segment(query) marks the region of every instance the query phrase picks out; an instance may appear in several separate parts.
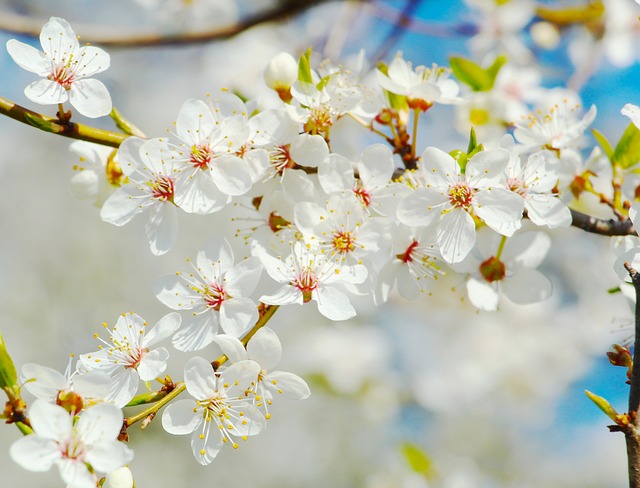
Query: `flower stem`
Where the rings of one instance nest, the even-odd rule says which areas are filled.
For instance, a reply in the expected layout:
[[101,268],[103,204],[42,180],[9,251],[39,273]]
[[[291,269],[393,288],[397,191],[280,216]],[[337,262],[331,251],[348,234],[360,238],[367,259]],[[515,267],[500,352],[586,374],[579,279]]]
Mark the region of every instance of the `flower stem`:
[[71,122],[63,123],[59,120],[55,118],[49,117],[25,108],[5,98],[0,97],[0,114],[5,115],[24,124],[29,125],[46,132],[50,132],[65,137],[86,141],[117,148],[129,135],[109,131]]
[[507,238],[506,236],[502,236],[501,239],[498,249],[498,250],[495,257],[499,260],[503,251]]
[[413,135],[411,149],[411,155],[413,160],[415,161],[416,157],[417,138],[418,134],[418,125],[419,121],[420,109],[414,109],[413,131]]

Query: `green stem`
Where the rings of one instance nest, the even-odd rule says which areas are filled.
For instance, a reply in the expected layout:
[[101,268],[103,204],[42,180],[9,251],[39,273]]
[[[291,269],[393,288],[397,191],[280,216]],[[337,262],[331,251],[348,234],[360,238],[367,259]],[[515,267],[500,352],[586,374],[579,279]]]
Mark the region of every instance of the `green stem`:
[[416,157],[417,138],[418,132],[418,125],[419,121],[420,109],[414,109],[413,131],[413,135],[411,149],[411,155],[413,160],[415,161]]
[[498,249],[498,250],[495,257],[499,260],[503,251],[507,238],[506,236],[502,236]]
[[5,98],[0,97],[0,114],[5,115],[24,124],[29,125],[46,132],[50,132],[65,137],[86,141],[117,148],[129,135],[109,131],[71,122],[63,123],[59,120],[55,118],[49,117],[25,108]]

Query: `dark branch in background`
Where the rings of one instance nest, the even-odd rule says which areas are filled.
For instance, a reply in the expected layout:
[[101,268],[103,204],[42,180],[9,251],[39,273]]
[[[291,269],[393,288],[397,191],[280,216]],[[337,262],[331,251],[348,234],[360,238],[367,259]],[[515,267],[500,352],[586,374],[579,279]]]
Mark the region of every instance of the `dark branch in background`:
[[[275,8],[255,14],[233,25],[201,32],[171,34],[149,33],[130,33],[114,32],[114,28],[106,30],[93,25],[74,23],[74,29],[83,42],[95,43],[105,47],[120,48],[190,45],[207,43],[212,41],[228,39],[252,27],[266,22],[279,21],[298,14],[312,7],[330,1],[328,0],[284,0]],[[42,27],[48,19],[36,19],[11,13],[3,12],[0,15],[0,30],[5,32],[38,37]],[[350,0],[364,3],[369,0]]]
[[420,0],[407,0],[406,4],[393,23],[393,27],[370,59],[374,62],[385,59],[392,48],[407,31],[408,26],[411,24],[414,12],[420,4]]
[[624,264],[632,280],[636,295],[634,352],[632,373],[630,383],[629,403],[628,407],[629,425],[623,430],[626,442],[628,460],[629,486],[632,488],[636,488],[640,487],[640,438],[639,434],[640,422],[640,418],[638,415],[638,410],[640,406],[640,366],[640,333],[640,273],[633,268],[627,263]]
[[606,220],[593,217],[575,210],[571,209],[572,219],[572,225],[581,229],[587,232],[609,236],[615,236],[638,235],[630,219],[622,221],[611,219]]

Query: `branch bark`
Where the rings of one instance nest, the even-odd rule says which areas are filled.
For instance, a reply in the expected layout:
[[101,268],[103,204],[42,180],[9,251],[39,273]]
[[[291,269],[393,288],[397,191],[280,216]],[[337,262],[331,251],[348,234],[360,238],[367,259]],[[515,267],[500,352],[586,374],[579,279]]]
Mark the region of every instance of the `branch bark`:
[[635,367],[640,364],[640,273],[625,262],[625,267],[629,273],[636,293],[635,324],[634,352],[632,373],[630,383],[629,403],[628,407],[629,425],[624,429],[627,451],[628,462],[629,484],[630,488],[640,488],[640,418],[638,415],[638,410],[640,406],[640,367]]
[[[74,23],[74,29],[82,41],[106,47],[119,48],[129,48],[202,44],[217,40],[228,39],[252,27],[267,22],[282,20],[295,15],[317,5],[328,2],[330,0],[287,0],[280,3],[278,7],[255,14],[235,24],[220,28],[197,32],[171,34],[149,33],[120,33],[114,34],[113,29],[88,24]],[[0,31],[21,35],[37,37],[46,20],[32,18],[3,11],[0,15]],[[369,0],[356,0],[364,3]]]
[[606,220],[597,218],[580,212],[575,210],[571,209],[572,219],[572,226],[577,227],[587,232],[608,236],[615,236],[638,235],[633,225],[633,222],[629,219],[622,221],[611,219]]

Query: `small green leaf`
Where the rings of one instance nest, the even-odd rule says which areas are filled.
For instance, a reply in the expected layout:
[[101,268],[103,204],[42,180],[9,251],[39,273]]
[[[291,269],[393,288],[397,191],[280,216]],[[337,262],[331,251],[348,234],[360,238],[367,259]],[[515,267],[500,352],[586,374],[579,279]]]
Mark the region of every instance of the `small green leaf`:
[[46,132],[56,133],[60,133],[64,131],[64,128],[60,125],[50,121],[44,119],[39,116],[30,114],[29,112],[24,113],[24,117],[29,124],[37,128]]
[[429,482],[435,478],[436,474],[432,461],[420,447],[412,443],[406,442],[401,445],[402,453],[411,469],[415,472],[425,477]]
[[461,57],[450,57],[450,66],[453,72],[458,79],[469,86],[474,91],[487,91],[491,89],[493,85],[493,81],[490,75],[481,67],[472,61]]
[[612,161],[614,151],[610,143],[606,137],[602,133],[595,129],[592,129],[592,132],[599,145],[600,145],[609,160]]
[[[395,94],[383,89],[388,101],[391,108],[397,111],[403,111],[408,109],[407,96]],[[377,69],[381,72],[386,75],[388,74],[388,66],[383,62],[379,62],[377,65]]]
[[618,286],[619,287],[614,287],[607,290],[607,293],[610,294],[614,294],[619,293],[621,292],[621,288]]
[[320,80],[316,86],[316,88],[320,91],[326,86],[329,81],[331,77],[331,75],[328,75],[324,77],[320,79]]
[[640,161],[640,130],[632,123],[630,123],[618,143],[614,151],[612,158],[612,163],[625,169],[632,167]]
[[507,58],[503,55],[499,55],[494,61],[486,70],[487,73],[491,80],[491,85],[489,89],[493,88],[496,78],[499,72],[502,67],[507,62]]
[[477,139],[475,131],[476,130],[472,127],[470,131],[469,144],[468,143],[467,153],[471,154],[474,150],[478,144],[477,143]]
[[454,150],[449,153],[450,157],[451,156],[455,159],[461,170],[461,174],[465,172],[468,159],[467,153],[461,150]]
[[304,54],[300,56],[299,60],[298,69],[298,80],[307,83],[312,84],[313,82],[310,65],[310,58],[312,50],[310,47]]
[[602,397],[598,396],[587,390],[585,390],[586,395],[591,399],[596,406],[606,414],[609,418],[615,422],[617,422],[618,416],[617,412],[610,404],[607,400]]
[[7,388],[14,389],[18,387],[16,368],[8,352],[2,335],[0,333],[0,388],[4,389]]
[[478,153],[484,151],[485,149],[483,145],[484,144],[480,144],[476,146],[472,152],[467,154],[467,160],[471,159],[474,156]]

